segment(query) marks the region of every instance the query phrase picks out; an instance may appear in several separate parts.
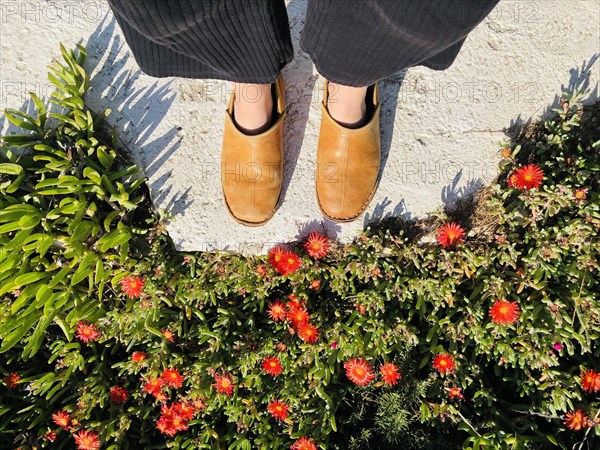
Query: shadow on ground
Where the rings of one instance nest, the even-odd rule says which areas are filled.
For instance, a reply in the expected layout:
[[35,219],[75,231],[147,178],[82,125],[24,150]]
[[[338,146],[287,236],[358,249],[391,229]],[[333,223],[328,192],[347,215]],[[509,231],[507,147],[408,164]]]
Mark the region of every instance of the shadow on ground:
[[[424,218],[419,221],[422,225],[420,230],[415,227],[417,220],[405,210],[404,200],[393,206],[391,201],[386,197],[382,203],[376,205],[373,215],[366,214],[364,222],[370,229],[370,233],[388,231],[393,235],[397,235],[401,232],[410,240],[417,239],[426,232],[431,230],[435,221],[430,218]],[[459,187],[463,172],[461,168],[456,174],[451,182],[443,188],[440,195],[443,203],[442,212],[456,220],[468,231],[473,225],[472,217],[477,211],[477,198],[485,187],[484,179],[474,178],[467,180],[463,186]],[[579,91],[585,94],[582,103],[593,108],[600,107],[598,83],[592,88],[590,79],[593,68],[600,58],[600,54],[595,54],[588,60],[583,61],[580,67],[572,68],[569,72],[571,76],[567,85],[561,84],[561,92],[573,93]],[[562,95],[556,95],[554,99],[547,107],[538,119],[533,118],[523,119],[520,114],[503,130],[507,137],[515,146],[519,143],[525,141],[543,128],[543,121],[555,114],[555,109],[560,108]],[[523,154],[530,154],[532,149],[525,149]]]
[[[172,81],[162,84],[157,81],[146,87],[138,88],[138,80],[142,73],[139,69],[134,71],[125,68],[129,58],[134,58],[129,50],[123,54],[122,49],[128,46],[115,31],[116,21],[113,16],[107,13],[87,40],[86,48],[89,54],[84,67],[88,73],[93,74],[87,99],[90,107],[97,113],[111,105],[118,105],[118,109],[111,114],[119,145],[127,152],[148,178],[152,177],[157,171],[180,147],[181,139],[178,135],[180,128],[174,127],[158,138],[150,140],[151,135],[164,118],[174,101],[177,94],[172,90]],[[167,217],[183,213],[194,201],[189,199],[189,190],[171,195],[172,184],[167,183],[171,174],[168,172],[149,185],[155,205],[170,195],[172,199],[162,209]]]

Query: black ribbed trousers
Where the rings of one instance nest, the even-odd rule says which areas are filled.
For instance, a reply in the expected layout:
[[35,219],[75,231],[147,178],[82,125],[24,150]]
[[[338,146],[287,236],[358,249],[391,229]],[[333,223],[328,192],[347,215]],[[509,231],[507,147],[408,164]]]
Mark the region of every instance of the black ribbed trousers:
[[[176,76],[187,78],[222,79],[236,82],[266,84],[274,82],[278,73],[294,57],[285,0],[107,0],[139,67],[144,73],[156,77]],[[489,13],[500,0],[308,0],[307,14],[300,42],[301,49],[310,55],[319,73],[332,82],[350,86],[366,86],[406,68],[421,65],[438,70],[445,69],[453,63],[468,35]]]

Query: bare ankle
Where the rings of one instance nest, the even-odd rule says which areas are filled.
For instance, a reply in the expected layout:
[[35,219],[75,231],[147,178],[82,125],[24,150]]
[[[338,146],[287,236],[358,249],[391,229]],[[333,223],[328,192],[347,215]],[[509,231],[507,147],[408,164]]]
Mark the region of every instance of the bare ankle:
[[346,86],[329,82],[327,107],[329,112],[333,119],[341,125],[350,128],[357,128],[364,124],[367,110],[365,96],[366,98],[367,87],[354,87]]
[[270,128],[272,119],[273,109],[273,98],[271,92],[271,84],[253,84],[233,83],[235,93],[234,110],[234,121],[239,129],[246,134],[252,135],[259,134]]

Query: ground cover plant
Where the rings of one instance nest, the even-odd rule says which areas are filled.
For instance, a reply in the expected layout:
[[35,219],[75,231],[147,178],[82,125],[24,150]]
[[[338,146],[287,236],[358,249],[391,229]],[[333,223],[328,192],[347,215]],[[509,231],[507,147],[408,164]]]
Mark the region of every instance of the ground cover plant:
[[151,204],[144,179],[101,126],[108,112],[94,113],[84,103],[88,84],[83,47],[68,51],[61,46],[63,60],[52,63],[49,78],[57,89],[51,100],[61,112],[51,112],[35,94],[36,117],[9,109],[4,116],[24,133],[3,135],[0,158],[0,368],[1,373],[0,440],[1,448],[120,449],[200,448],[221,449],[495,449],[598,448],[600,444],[600,306],[598,301],[600,118],[598,107],[581,107],[582,92],[566,92],[554,116],[529,128],[501,147],[498,179],[454,211],[442,210],[416,223],[390,221],[365,231],[355,243],[343,246],[321,232],[308,233],[301,242],[282,243],[263,257],[245,257],[216,253],[178,253],[167,235],[163,220]]

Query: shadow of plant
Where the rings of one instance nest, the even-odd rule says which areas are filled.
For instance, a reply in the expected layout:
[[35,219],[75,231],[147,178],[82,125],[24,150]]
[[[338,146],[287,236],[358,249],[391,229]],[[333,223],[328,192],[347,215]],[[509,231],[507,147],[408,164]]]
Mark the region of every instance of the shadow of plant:
[[[86,105],[95,112],[102,111],[112,105],[118,105],[118,109],[111,114],[108,119],[112,125],[112,130],[107,126],[101,131],[106,134],[114,132],[118,146],[123,148],[150,179],[179,148],[181,144],[180,127],[173,127],[161,136],[149,142],[152,134],[162,121],[175,100],[176,94],[172,89],[172,81],[166,82],[155,81],[150,86],[140,87],[140,78],[142,74],[141,70],[132,71],[125,68],[130,56],[129,51],[123,55],[122,50],[125,44],[115,29],[116,21],[113,16],[107,13],[89,37],[86,44],[88,55],[85,66],[86,70],[91,76],[89,93],[86,97]],[[167,183],[170,176],[169,172],[150,183],[150,191],[155,204],[169,200],[161,213],[167,218],[185,214],[185,210],[193,203],[189,196],[189,188],[184,192],[172,193],[173,185]]]

